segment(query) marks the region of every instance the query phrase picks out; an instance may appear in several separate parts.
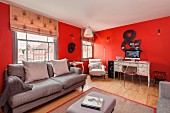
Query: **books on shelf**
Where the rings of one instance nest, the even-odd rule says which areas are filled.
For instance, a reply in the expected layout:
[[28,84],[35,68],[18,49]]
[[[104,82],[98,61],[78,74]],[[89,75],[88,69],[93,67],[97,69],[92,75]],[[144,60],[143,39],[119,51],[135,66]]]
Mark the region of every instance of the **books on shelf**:
[[81,106],[93,109],[100,110],[101,110],[101,108],[103,104],[103,98],[101,98],[90,96],[86,96],[81,104]]

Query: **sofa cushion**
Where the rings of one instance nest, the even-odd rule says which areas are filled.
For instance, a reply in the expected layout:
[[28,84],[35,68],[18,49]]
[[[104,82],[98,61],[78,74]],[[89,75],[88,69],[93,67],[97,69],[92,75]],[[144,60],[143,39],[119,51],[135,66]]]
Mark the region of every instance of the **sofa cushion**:
[[37,81],[35,81],[28,84],[34,85],[33,86],[32,90],[30,90],[26,92],[21,93],[13,96],[9,99],[9,103],[12,108],[16,107],[25,103],[33,101],[43,97],[47,96],[51,94],[55,94],[54,93],[62,91],[62,84],[53,80],[49,78],[50,79],[46,79]]
[[68,66],[68,62],[67,64],[68,60],[67,59],[64,59],[60,60],[53,60],[51,61],[53,66],[54,74],[54,76],[57,76],[68,73],[70,72]]
[[157,108],[157,112],[155,113],[169,113],[170,111],[170,100],[165,98],[159,98]]
[[64,89],[66,89],[84,80],[88,77],[87,76],[86,74],[81,74],[72,73],[63,75],[59,76],[50,78],[61,83],[62,84]]
[[48,71],[47,70],[47,66],[45,61],[39,62],[33,62],[23,61],[24,68],[26,73],[25,83],[27,83],[32,82],[37,80],[49,78]]
[[47,66],[49,77],[53,77],[54,75],[53,66],[52,68],[52,63],[50,62],[51,63],[47,63]]
[[[53,77],[54,75],[53,67],[51,62],[49,62],[48,61],[47,66],[49,77]],[[69,72],[71,69],[70,70],[71,67],[70,62],[68,61],[67,61]]]

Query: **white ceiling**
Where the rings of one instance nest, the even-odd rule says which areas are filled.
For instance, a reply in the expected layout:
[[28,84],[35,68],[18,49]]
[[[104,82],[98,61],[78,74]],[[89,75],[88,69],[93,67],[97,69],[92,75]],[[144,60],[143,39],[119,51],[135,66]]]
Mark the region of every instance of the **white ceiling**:
[[89,26],[95,31],[97,31],[116,27],[130,24],[144,21],[163,17],[168,16],[170,16],[170,0],[0,0],[1,1],[11,4],[29,9],[53,18],[66,23],[82,28]]

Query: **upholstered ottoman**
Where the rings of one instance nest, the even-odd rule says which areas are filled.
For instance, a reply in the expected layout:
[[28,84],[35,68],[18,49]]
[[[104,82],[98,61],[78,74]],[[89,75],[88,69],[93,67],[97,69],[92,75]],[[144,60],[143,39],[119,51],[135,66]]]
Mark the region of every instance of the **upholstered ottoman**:
[[85,97],[82,98],[76,102],[67,109],[67,113],[112,113],[112,111],[113,111],[116,104],[116,101],[113,97],[106,95],[96,92],[92,92],[87,95],[92,96],[98,97],[101,98],[105,99],[104,100],[104,102],[102,107],[100,111],[99,110],[95,110],[90,108],[82,107],[81,104]]

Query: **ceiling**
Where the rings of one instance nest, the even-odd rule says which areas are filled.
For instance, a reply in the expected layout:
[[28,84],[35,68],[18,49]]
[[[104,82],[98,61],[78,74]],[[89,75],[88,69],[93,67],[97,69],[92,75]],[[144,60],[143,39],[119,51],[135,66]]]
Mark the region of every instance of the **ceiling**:
[[126,25],[135,23],[149,20],[163,17],[168,16],[170,16],[170,0],[0,0],[0,1],[11,4],[31,10],[53,18],[58,20],[78,27],[83,28],[90,26],[94,31],[97,31],[112,28]]

